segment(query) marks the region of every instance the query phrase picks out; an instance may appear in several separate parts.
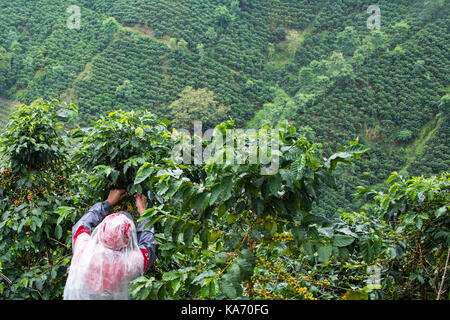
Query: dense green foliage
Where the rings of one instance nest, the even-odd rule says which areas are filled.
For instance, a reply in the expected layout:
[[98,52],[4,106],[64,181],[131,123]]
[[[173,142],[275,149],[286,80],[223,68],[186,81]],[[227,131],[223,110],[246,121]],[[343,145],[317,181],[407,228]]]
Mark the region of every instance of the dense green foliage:
[[[7,297],[60,298],[63,271],[70,258],[70,225],[92,202],[102,200],[110,187],[126,187],[129,193],[150,191],[157,227],[162,232],[156,236],[161,258],[151,276],[135,282],[134,297],[222,297],[242,294],[256,298],[306,297],[336,298],[348,291],[346,298],[435,298],[439,293],[448,244],[447,199],[450,137],[449,108],[449,5],[443,0],[379,0],[381,29],[368,28],[370,2],[359,0],[173,0],[81,0],[74,4],[80,7],[80,28],[69,28],[74,3],[67,0],[0,0],[0,127],[5,128],[0,148],[3,184],[0,188],[2,239],[0,253],[0,268],[14,280],[14,287],[0,286]],[[193,120],[202,120],[204,130],[220,124],[219,129],[283,127],[286,145],[300,143],[306,156],[291,153],[293,163],[316,172],[287,173],[294,169],[286,162],[279,175],[258,181],[261,194],[244,195],[233,206],[226,204],[239,189],[258,176],[256,167],[227,167],[196,164],[184,167],[169,157],[172,149],[184,140],[171,129],[193,129]],[[271,200],[279,183],[284,187],[299,180],[302,197],[295,210],[318,218],[301,230],[303,220],[290,220],[282,214],[295,211],[289,204]],[[358,148],[360,142],[371,154],[334,169],[336,180],[323,176],[331,154],[339,154],[341,144]],[[378,260],[383,271],[382,288],[374,291],[366,287],[367,267]],[[261,224],[262,217],[251,216],[252,204],[244,205],[244,199],[271,203],[268,215],[275,219]],[[241,248],[226,236],[234,232],[240,238]],[[131,196],[123,202],[124,209],[134,210]],[[205,212],[210,225],[192,213]],[[226,221],[238,211],[242,219]],[[25,236],[21,232],[24,227],[34,229]],[[200,249],[208,238],[214,244]],[[179,197],[189,200],[180,208]],[[247,283],[241,293],[238,282]],[[199,268],[206,269],[203,275],[196,274]],[[392,171],[398,172],[385,184]],[[190,227],[184,220],[197,221]],[[56,99],[66,102],[62,109]],[[441,291],[448,293],[448,282]],[[251,230],[245,238],[242,230]],[[203,141],[204,147],[215,144]],[[208,227],[200,234],[200,226]]]
[[[387,193],[361,187],[354,191],[370,200],[367,213],[345,213],[326,216],[312,213],[313,206],[323,197],[323,186],[338,189],[333,173],[343,165],[365,160],[369,149],[355,141],[325,159],[317,158],[321,145],[312,144],[292,126],[264,128],[255,135],[235,129],[233,120],[217,125],[211,142],[168,130],[169,120],[159,120],[148,111],[112,112],[89,127],[70,130],[71,124],[64,115],[75,115],[78,108],[53,101],[21,106],[11,117],[1,139],[2,157],[1,172],[0,270],[3,280],[0,291],[7,299],[28,298],[56,299],[61,297],[71,254],[71,227],[90,205],[105,198],[108,188],[125,187],[130,196],[136,192],[148,195],[148,209],[140,219],[152,218],[150,225],[154,225],[158,259],[149,273],[133,281],[130,295],[139,299],[212,299],[235,298],[269,299],[351,299],[448,298],[448,281],[446,277],[450,254],[449,201],[450,176],[443,172],[440,177],[406,179],[394,172],[387,181]],[[178,163],[177,147],[198,142],[213,155],[200,164]],[[275,171],[264,171],[269,167],[263,157],[254,163],[251,157],[255,151],[278,165]],[[126,199],[114,208],[136,212],[130,199]],[[260,143],[255,150],[255,139],[270,137],[268,150]],[[30,161],[31,156],[48,161]],[[275,137],[279,139],[279,151],[276,147]],[[231,158],[241,161],[223,161]],[[33,147],[20,147],[25,143]]]
[[68,141],[61,133],[64,122],[69,114],[74,114],[77,110],[75,106],[61,106],[56,101],[50,104],[41,102],[30,106],[23,106],[14,113],[1,137],[2,164],[0,192],[1,203],[0,238],[0,270],[10,276],[11,285],[6,288],[0,283],[0,290],[6,297],[22,299],[32,298],[51,299],[61,296],[64,287],[68,264],[72,253],[70,246],[64,245],[71,242],[71,227],[75,221],[76,216],[66,212],[66,217],[57,214],[64,212],[64,205],[79,203],[77,193],[69,179],[73,169],[68,154]]
[[393,233],[396,237],[397,248],[391,254],[398,257],[387,267],[386,282],[393,298],[419,298],[423,299],[432,298],[442,294],[443,287],[449,283],[441,274],[447,267],[450,254],[450,221],[448,213],[449,197],[449,173],[445,172],[439,176],[426,179],[422,176],[405,179],[395,171],[387,180],[388,192],[384,193],[360,187],[358,193],[373,199],[377,204],[375,213],[391,222],[392,220]]

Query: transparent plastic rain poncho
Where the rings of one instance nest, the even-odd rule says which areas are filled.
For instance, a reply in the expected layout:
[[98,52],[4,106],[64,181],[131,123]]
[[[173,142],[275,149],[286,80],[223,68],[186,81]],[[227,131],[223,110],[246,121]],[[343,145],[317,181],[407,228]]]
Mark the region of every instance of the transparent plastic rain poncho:
[[129,299],[129,287],[130,281],[142,274],[144,269],[144,258],[138,246],[135,224],[125,214],[115,213],[106,217],[94,230],[91,237],[88,233],[82,233],[77,237],[74,248],[74,252],[64,292],[64,300],[124,300]]

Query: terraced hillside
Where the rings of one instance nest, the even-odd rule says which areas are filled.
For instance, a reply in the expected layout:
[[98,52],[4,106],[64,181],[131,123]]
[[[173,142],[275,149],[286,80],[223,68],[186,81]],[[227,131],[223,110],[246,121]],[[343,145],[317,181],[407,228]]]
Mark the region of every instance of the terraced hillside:
[[[82,126],[115,109],[129,110],[148,109],[162,117],[177,118],[177,112],[169,109],[186,87],[213,91],[215,100],[229,111],[222,118],[232,117],[242,127],[258,127],[266,124],[275,125],[283,121],[293,123],[313,141],[320,142],[319,152],[329,154],[356,137],[372,148],[371,157],[347,170],[342,176],[340,193],[324,190],[330,196],[316,209],[331,215],[339,209],[351,210],[362,204],[352,201],[355,187],[380,184],[391,171],[400,170],[406,175],[436,174],[449,168],[449,78],[449,5],[443,0],[417,1],[378,1],[379,17],[375,11],[367,10],[372,3],[359,0],[332,1],[294,0],[179,0],[169,1],[119,0],[77,1],[78,11],[68,10],[74,3],[63,0],[10,1],[0,0],[0,96],[29,104],[38,98],[72,101],[79,105]],[[380,28],[372,28],[374,19],[380,19]],[[80,28],[72,28],[78,18]]]

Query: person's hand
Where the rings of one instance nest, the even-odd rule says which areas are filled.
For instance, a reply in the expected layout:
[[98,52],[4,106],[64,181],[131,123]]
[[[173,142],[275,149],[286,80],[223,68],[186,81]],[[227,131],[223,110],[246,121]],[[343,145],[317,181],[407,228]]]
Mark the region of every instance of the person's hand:
[[115,189],[111,190],[106,201],[113,206],[116,204],[126,196],[126,190],[124,189]]
[[139,214],[142,216],[146,209],[147,203],[147,197],[146,197],[142,194],[136,194],[134,195],[136,202],[136,206]]

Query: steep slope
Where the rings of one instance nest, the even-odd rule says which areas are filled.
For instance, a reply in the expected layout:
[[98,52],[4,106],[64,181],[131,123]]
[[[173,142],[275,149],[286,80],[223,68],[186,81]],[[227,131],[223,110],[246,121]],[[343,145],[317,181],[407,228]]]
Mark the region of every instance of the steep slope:
[[2,97],[0,97],[0,127],[4,126],[6,123],[8,119],[10,113],[20,104],[18,101],[14,101],[6,99]]
[[372,155],[342,175],[340,192],[325,190],[329,195],[328,200],[319,205],[320,211],[331,214],[340,208],[351,210],[361,204],[352,202],[356,185],[373,185],[381,182],[393,169],[408,174],[436,174],[449,168],[448,83],[449,55],[449,6],[442,0],[420,1],[379,1],[381,30],[368,29],[368,21],[374,13],[367,10],[369,3],[359,0],[334,1],[290,0],[180,0],[172,1],[116,0],[78,1],[80,12],[80,29],[68,28],[74,13],[66,11],[74,3],[63,0],[17,1],[0,1],[0,96],[28,104],[39,98],[56,98],[75,102],[79,107],[83,125],[115,109],[132,110],[146,108],[163,117],[168,117],[168,107],[186,87],[213,91],[215,100],[229,108],[228,114],[240,126],[258,127],[265,124],[274,125],[282,121],[292,122],[313,140],[322,144],[318,146],[326,155],[337,150],[338,146],[358,137],[372,148]]

